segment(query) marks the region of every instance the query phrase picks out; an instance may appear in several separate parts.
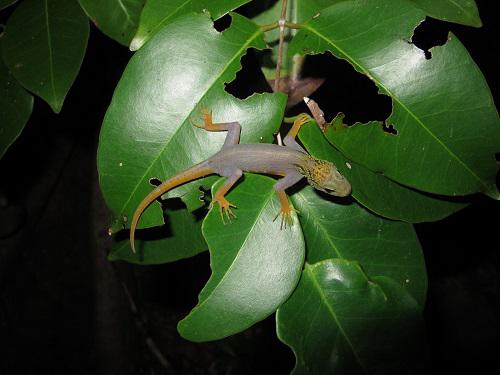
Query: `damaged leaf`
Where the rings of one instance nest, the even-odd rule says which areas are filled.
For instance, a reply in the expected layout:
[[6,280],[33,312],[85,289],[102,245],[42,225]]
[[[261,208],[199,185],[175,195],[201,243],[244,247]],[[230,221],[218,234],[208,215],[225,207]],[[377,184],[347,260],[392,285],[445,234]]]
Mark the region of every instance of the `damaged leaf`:
[[476,4],[474,0],[411,0],[415,5],[425,11],[427,15],[437,19],[481,28],[482,24]]
[[137,31],[130,45],[130,50],[135,51],[142,47],[151,37],[163,27],[180,17],[189,13],[207,11],[214,20],[219,18],[241,5],[251,0],[228,0],[222,1],[200,0],[148,0],[145,5],[141,15]]
[[495,198],[500,198],[495,182],[498,166],[493,155],[500,150],[500,122],[486,81],[466,50],[456,37],[451,34],[445,46],[432,48],[432,58],[427,60],[423,51],[408,42],[416,26],[424,20],[425,13],[403,0],[362,0],[340,3],[323,11],[321,16],[307,23],[292,42],[290,53],[318,53],[329,51],[337,57],[347,60],[357,71],[368,76],[379,88],[380,92],[392,98],[393,111],[386,124],[393,125],[398,134],[394,136],[386,133],[381,126],[365,125],[356,125],[330,139],[348,158],[390,178],[399,183],[427,192],[445,195],[463,195],[481,192]]
[[[342,174],[348,179],[352,186],[352,195],[358,202],[372,211],[380,215],[391,219],[407,221],[413,223],[439,220],[465,207],[467,203],[449,201],[437,196],[423,193],[398,184],[381,174],[372,171],[360,164],[348,159],[332,146],[314,123],[304,125],[298,136],[310,154],[318,158],[328,160],[334,163]],[[330,126],[325,133],[329,140],[334,127]],[[343,125],[336,124],[339,130]],[[350,131],[344,127],[342,131]],[[333,136],[337,136],[336,132]]]
[[[98,152],[98,166],[101,189],[107,203],[117,218],[130,218],[140,202],[153,188],[149,181],[152,177],[163,181],[179,172],[200,162],[219,151],[226,136],[225,132],[209,132],[194,126],[192,122],[199,123],[202,109],[212,110],[215,122],[239,121],[242,126],[241,143],[271,142],[274,131],[278,128],[284,111],[285,97],[280,94],[256,94],[244,100],[237,99],[224,91],[224,84],[232,80],[241,66],[239,61],[249,47],[265,48],[260,29],[254,23],[239,15],[233,15],[232,25],[221,34],[215,30],[209,16],[201,14],[191,14],[180,18],[163,28],[132,57],[116,89],[102,126]],[[163,224],[161,205],[154,202],[144,212],[139,223],[139,229]],[[203,180],[174,189],[175,196],[183,195],[201,185]],[[179,35],[184,37],[179,44]]]

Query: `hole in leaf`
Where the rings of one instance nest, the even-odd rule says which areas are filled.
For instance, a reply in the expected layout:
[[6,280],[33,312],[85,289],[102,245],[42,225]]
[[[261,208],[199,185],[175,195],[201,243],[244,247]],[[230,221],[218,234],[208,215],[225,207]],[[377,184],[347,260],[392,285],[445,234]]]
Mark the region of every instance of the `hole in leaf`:
[[495,159],[497,163],[500,163],[500,153],[495,153]]
[[432,47],[444,45],[447,41],[449,28],[447,23],[430,18],[426,18],[420,25],[416,27],[410,42],[420,49],[424,51],[426,59],[432,59],[432,54],[430,50]]
[[225,30],[230,27],[232,20],[228,13],[222,17],[215,21],[214,22],[214,29],[218,31],[219,32],[221,32]]
[[253,49],[249,49],[246,54],[242,57],[241,62],[242,67],[236,74],[235,79],[225,85],[225,91],[239,99],[244,99],[255,93],[272,92],[272,91],[260,69],[257,58]]
[[153,177],[149,179],[149,183],[152,185],[156,187],[160,185],[162,182],[161,180],[155,177]]
[[[304,66],[303,77],[324,78],[324,82],[315,93],[311,96],[325,113],[325,118],[329,121],[339,112],[346,114],[345,123],[350,124],[357,122],[364,123],[375,120],[384,121],[392,112],[392,101],[390,97],[379,94],[376,85],[367,76],[357,72],[347,61],[336,58],[328,52],[327,54],[307,56]],[[303,103],[298,110],[309,113],[308,109]]]
[[397,135],[399,133],[393,124],[386,124],[388,123],[384,121],[383,124],[383,131],[389,134],[393,135]]

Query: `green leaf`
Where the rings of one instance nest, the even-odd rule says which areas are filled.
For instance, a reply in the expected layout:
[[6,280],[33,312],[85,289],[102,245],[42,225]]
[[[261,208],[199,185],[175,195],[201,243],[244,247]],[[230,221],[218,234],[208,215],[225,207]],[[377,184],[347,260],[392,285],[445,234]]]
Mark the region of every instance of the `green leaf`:
[[476,4],[474,0],[411,0],[415,5],[425,11],[428,16],[442,20],[481,28],[482,24]]
[[[289,296],[297,284],[302,269],[305,248],[301,230],[294,214],[295,224],[290,228],[280,230],[280,220],[272,221],[281,210],[274,188],[275,180],[262,176],[249,174],[244,176],[244,181],[228,193],[227,199],[238,207],[234,211],[238,217],[229,224],[223,225],[217,207],[211,210],[203,224],[203,233],[208,243],[211,256],[212,275],[199,296],[199,304],[178,325],[178,330],[183,337],[193,341],[207,341],[220,339],[243,330],[273,313]],[[220,183],[214,187],[213,191],[220,187]]]
[[[245,100],[236,99],[224,90],[224,84],[232,80],[240,67],[240,60],[248,47],[265,48],[261,32],[255,24],[241,16],[234,14],[232,26],[222,33],[215,31],[208,16],[192,14],[178,19],[161,30],[142,48],[131,59],[117,87],[105,117],[101,132],[98,153],[98,166],[101,188],[107,203],[119,218],[130,217],[140,202],[152,189],[149,180],[154,177],[163,180],[206,159],[219,151],[226,136],[225,132],[215,133],[194,127],[190,121],[200,122],[201,109],[213,110],[214,122],[239,121],[242,126],[241,143],[271,142],[273,132],[280,126],[286,98],[280,94],[257,94]],[[150,227],[164,223],[159,203],[153,203],[143,214],[138,227]],[[183,194],[204,183],[199,181],[173,190],[178,195]]]
[[307,23],[290,44],[291,53],[319,53],[328,51],[352,64],[356,70],[370,77],[383,93],[392,98],[394,111],[386,122],[397,130],[397,135],[390,135],[380,126],[364,126],[356,125],[340,133],[333,142],[344,154],[355,161],[402,184],[432,193],[448,195],[461,195],[483,192],[495,198],[500,196],[495,184],[495,179],[498,168],[494,155],[499,151],[500,139],[500,121],[489,90],[483,76],[461,43],[452,34],[445,46],[432,48],[432,58],[427,60],[423,52],[408,41],[414,29],[425,17],[425,13],[403,0],[361,0],[340,3],[323,11],[319,17]]
[[15,10],[7,23],[3,43],[3,58],[17,80],[26,88],[42,98],[52,107],[53,111],[57,113],[61,110],[65,97],[71,86],[80,68],[85,53],[89,31],[88,20],[76,0],[24,0]]
[[312,265],[306,263],[301,279],[295,291],[288,301],[279,308],[277,314],[277,329],[278,337],[293,349],[297,360],[293,374],[331,374],[335,373],[362,374],[425,374],[424,368],[425,356],[422,352],[422,337],[421,308],[411,296],[397,283],[386,277],[375,277],[368,279],[363,271],[357,263],[338,259],[328,259]]
[[33,106],[33,96],[28,93],[19,85],[1,59],[0,60],[0,148],[0,157],[1,159],[7,150],[21,133],[31,114]]
[[374,215],[356,204],[337,204],[320,197],[311,187],[307,187],[292,197],[294,205],[300,213],[299,219],[303,230],[307,248],[307,261],[312,264],[330,258],[336,258],[348,260],[357,260],[369,277],[383,275],[395,280],[400,286],[405,288],[422,307],[425,302],[427,283],[425,265],[421,247],[412,225],[407,223],[388,220]]
[[141,12],[146,0],[79,0],[81,6],[88,16],[103,33],[122,44],[128,46],[132,39],[137,29]]
[[18,1],[16,0],[0,0],[0,10],[4,9],[8,7]]
[[[352,194],[358,202],[372,211],[387,218],[413,223],[439,220],[465,207],[466,203],[448,201],[436,196],[425,194],[398,184],[381,174],[373,172],[365,167],[346,158],[327,141],[316,124],[312,123],[304,126],[299,134],[300,140],[311,154],[317,158],[324,159],[332,161],[351,184],[353,189]],[[332,137],[332,128],[327,128],[326,137]]]
[[201,232],[201,220],[184,208],[179,208],[172,210],[167,208],[168,223],[159,230],[155,229],[157,239],[141,240],[141,231],[137,233],[138,239],[136,243],[137,252],[133,254],[128,237],[124,240],[118,242],[114,245],[108,258],[110,260],[124,260],[128,262],[144,265],[155,264],[162,264],[193,256],[207,249],[207,246]]
[[227,0],[223,1],[203,0],[148,0],[145,6],[141,16],[138,30],[130,45],[130,50],[135,51],[142,47],[149,39],[163,27],[183,15],[194,12],[200,12],[204,10],[208,11],[214,20],[219,18],[243,4],[251,0]]

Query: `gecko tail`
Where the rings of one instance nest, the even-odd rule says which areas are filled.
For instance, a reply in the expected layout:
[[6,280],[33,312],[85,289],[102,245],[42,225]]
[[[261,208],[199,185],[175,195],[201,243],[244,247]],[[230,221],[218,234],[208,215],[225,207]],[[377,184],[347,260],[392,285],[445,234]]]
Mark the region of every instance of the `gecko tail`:
[[141,216],[150,204],[167,192],[178,186],[182,185],[186,183],[215,173],[215,171],[205,162],[201,163],[181,172],[166,180],[147,195],[138,206],[133,215],[130,227],[130,244],[133,253],[136,253],[135,244],[135,232]]

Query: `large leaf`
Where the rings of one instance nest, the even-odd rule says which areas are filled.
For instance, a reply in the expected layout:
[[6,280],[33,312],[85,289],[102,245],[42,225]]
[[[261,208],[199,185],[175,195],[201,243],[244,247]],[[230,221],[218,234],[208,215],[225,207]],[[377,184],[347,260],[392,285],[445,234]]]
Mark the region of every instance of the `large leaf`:
[[292,348],[296,357],[295,374],[424,374],[425,356],[422,352],[422,341],[421,306],[397,283],[386,277],[375,277],[367,278],[361,267],[355,262],[337,259],[328,259],[312,265],[307,263],[297,288],[288,301],[277,310],[277,330],[279,338]]
[[[381,174],[373,172],[365,167],[346,158],[330,145],[314,122],[303,127],[299,135],[301,141],[312,155],[318,158],[332,161],[349,180],[353,189],[352,193],[358,202],[378,214],[392,219],[401,220],[414,223],[418,222],[439,220],[455,212],[464,207],[465,203],[447,201],[434,196],[417,191],[398,184]],[[328,137],[332,137],[332,127],[328,127],[326,133]]]
[[391,135],[384,131],[382,126],[355,126],[338,134],[334,143],[348,157],[403,184],[428,192],[449,195],[461,195],[482,192],[498,199],[499,193],[495,185],[495,178],[498,168],[494,155],[500,148],[500,122],[488,87],[481,73],[461,43],[451,34],[446,45],[432,49],[432,58],[427,60],[423,51],[408,42],[414,29],[425,17],[425,13],[403,0],[360,0],[348,2],[342,2],[323,11],[321,16],[307,23],[294,39],[290,47],[292,53],[319,53],[328,51],[352,64],[355,69],[371,78],[383,94],[390,96],[393,102],[393,112],[387,121],[397,129],[397,135]]
[[148,0],[141,15],[140,20],[139,27],[131,43],[130,48],[133,51],[137,50],[153,36],[157,32],[166,25],[172,22],[179,17],[192,12],[200,12],[204,10],[208,11],[213,19],[216,20],[237,7],[250,1],[251,0],[227,0],[223,1],[201,0]]
[[430,16],[438,19],[481,28],[482,24],[475,1],[473,0],[410,0],[416,5],[425,11]]
[[[219,339],[243,330],[274,312],[289,296],[297,284],[303,265],[305,248],[301,230],[294,214],[295,226],[280,230],[280,219],[273,221],[280,209],[279,203],[273,186],[275,181],[267,177],[256,175],[245,175],[244,181],[228,193],[228,200],[237,206],[235,212],[238,217],[230,224],[223,225],[217,208],[213,208],[203,223],[203,233],[208,243],[211,256],[212,275],[199,296],[199,303],[186,318],[179,322],[178,329],[182,336],[192,341],[206,341]],[[214,189],[221,186],[220,182]]]
[[150,264],[160,264],[174,261],[193,256],[207,249],[207,246],[203,238],[201,231],[201,220],[184,208],[178,208],[173,210],[167,209],[168,220],[164,227],[153,229],[154,233],[150,233],[150,235],[155,235],[154,239],[145,240],[141,240],[141,230],[137,234],[136,246],[137,252],[132,252],[128,237],[114,245],[108,258],[110,260],[124,260],[128,262],[145,265]]
[[88,16],[101,31],[113,39],[124,45],[128,46],[137,29],[142,9],[146,0],[78,0]]
[[[242,101],[228,94],[224,89],[224,83],[232,80],[240,66],[240,60],[248,47],[265,47],[260,30],[255,24],[241,16],[234,14],[232,26],[223,33],[215,31],[208,16],[192,14],[180,18],[160,31],[142,48],[131,59],[117,87],[103,123],[98,152],[98,164],[101,188],[108,205],[120,219],[130,217],[140,202],[152,189],[149,180],[154,177],[163,180],[219,152],[226,133],[211,133],[193,126],[191,120],[199,123],[202,108],[213,110],[214,122],[240,121],[242,127],[241,141],[247,143],[272,140],[272,134],[280,124],[284,108],[285,96],[270,94],[255,95]],[[161,224],[163,220],[160,205],[154,202],[143,214],[138,227],[149,227]],[[181,195],[192,189],[192,184],[173,191]]]
[[337,204],[322,198],[309,187],[292,196],[294,205],[300,213],[300,219],[307,247],[307,261],[312,264],[325,259],[334,258],[358,261],[369,277],[383,275],[391,278],[407,290],[420,305],[424,306],[427,286],[427,282],[424,259],[420,245],[412,225],[407,223],[388,220],[372,214],[356,204]]
[[0,0],[0,10],[4,9],[13,4],[18,1],[16,0]]
[[0,158],[2,157],[13,142],[15,141],[22,131],[31,114],[33,106],[33,96],[28,93],[19,85],[1,59],[0,60],[0,148]]
[[16,78],[23,86],[48,102],[56,114],[61,110],[64,99],[74,80],[80,68],[85,53],[89,31],[88,20],[76,0],[24,0],[15,10],[7,22],[3,43],[3,55],[5,62]]

